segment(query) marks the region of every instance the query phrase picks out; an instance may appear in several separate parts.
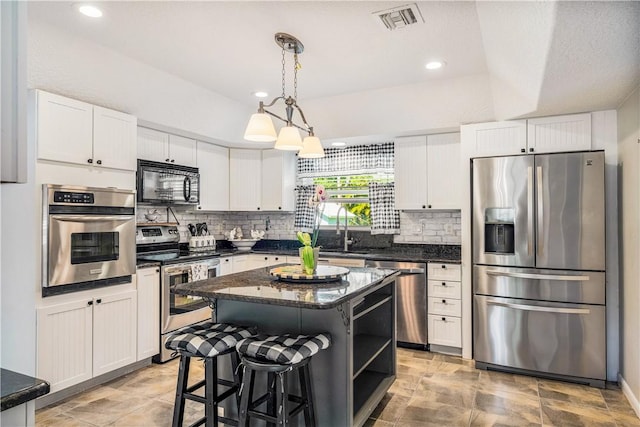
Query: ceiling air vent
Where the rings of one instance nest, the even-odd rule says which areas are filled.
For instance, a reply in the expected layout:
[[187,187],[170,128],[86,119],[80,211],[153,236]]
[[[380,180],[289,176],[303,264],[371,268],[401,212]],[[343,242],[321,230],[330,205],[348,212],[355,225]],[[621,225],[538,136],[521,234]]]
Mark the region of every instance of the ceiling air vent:
[[424,23],[424,20],[419,10],[417,5],[414,3],[386,10],[375,12],[373,14],[374,18],[388,29],[393,30],[415,24]]

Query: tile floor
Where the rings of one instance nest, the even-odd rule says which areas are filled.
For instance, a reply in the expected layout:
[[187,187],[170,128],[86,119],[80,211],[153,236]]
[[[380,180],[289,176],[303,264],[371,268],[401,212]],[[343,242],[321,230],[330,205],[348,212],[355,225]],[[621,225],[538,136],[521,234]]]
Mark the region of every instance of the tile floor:
[[[640,421],[619,389],[601,390],[584,386],[514,375],[476,370],[472,361],[426,352],[398,349],[398,378],[366,425],[379,427],[424,426],[513,426],[528,425],[583,426],[640,426]],[[163,365],[153,365],[36,412],[36,425],[56,427],[137,426],[170,426],[177,369],[176,360]],[[188,401],[184,424],[193,422],[203,415],[202,405]],[[201,364],[193,363],[192,368],[194,375],[201,375]]]

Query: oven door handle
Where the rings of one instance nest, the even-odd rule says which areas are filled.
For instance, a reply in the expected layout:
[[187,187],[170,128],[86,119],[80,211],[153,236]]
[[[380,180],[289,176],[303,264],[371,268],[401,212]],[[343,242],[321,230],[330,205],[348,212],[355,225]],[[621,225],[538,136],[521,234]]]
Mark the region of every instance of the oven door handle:
[[86,216],[64,215],[50,215],[50,219],[51,219],[63,222],[95,222],[114,221],[125,222],[129,221],[134,220],[135,217],[131,215],[123,215],[103,216],[104,215],[97,216]]

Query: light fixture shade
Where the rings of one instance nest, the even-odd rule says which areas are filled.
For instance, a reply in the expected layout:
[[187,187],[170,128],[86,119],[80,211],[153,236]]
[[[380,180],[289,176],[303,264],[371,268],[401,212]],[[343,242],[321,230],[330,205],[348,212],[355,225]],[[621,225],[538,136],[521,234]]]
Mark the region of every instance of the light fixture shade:
[[244,139],[257,142],[272,142],[277,140],[277,136],[273,122],[270,116],[265,113],[254,113],[251,117],[245,131]]
[[324,150],[318,137],[314,136],[308,136],[304,138],[302,148],[298,154],[299,157],[304,158],[321,158],[325,156]]
[[299,151],[302,147],[302,142],[300,134],[297,128],[293,126],[283,126],[280,130],[279,134],[274,147],[275,149],[291,151]]

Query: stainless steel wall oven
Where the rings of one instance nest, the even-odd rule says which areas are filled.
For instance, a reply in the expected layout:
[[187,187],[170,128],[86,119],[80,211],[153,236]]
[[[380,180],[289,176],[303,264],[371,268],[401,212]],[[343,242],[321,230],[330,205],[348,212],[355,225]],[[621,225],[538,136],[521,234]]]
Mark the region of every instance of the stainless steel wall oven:
[[43,233],[42,276],[43,296],[90,287],[130,282],[135,270],[135,195],[134,191],[107,188],[76,187],[44,184],[43,189]]

